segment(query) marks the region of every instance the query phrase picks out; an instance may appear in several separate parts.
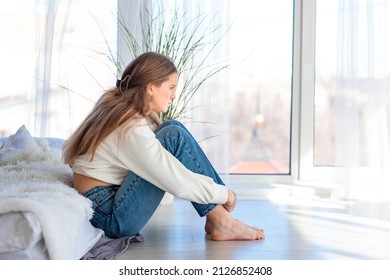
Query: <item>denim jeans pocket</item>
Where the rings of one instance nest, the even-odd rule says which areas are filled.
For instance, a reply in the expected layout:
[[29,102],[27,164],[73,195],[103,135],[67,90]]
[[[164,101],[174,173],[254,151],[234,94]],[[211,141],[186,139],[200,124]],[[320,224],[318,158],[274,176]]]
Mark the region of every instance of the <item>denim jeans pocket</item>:
[[113,210],[114,204],[115,195],[117,188],[116,186],[100,186],[102,187],[97,187],[85,193],[84,196],[91,200],[92,202],[92,207],[94,211],[102,215],[107,216],[111,215]]

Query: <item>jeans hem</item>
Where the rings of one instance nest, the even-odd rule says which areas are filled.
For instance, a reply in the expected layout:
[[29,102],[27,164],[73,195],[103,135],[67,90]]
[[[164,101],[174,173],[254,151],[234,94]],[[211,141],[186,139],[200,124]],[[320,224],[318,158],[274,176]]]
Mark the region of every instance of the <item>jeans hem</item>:
[[203,212],[199,213],[200,218],[201,217],[203,217],[207,215],[212,211],[214,210],[217,205],[218,204],[214,204],[210,205],[207,209],[206,208]]

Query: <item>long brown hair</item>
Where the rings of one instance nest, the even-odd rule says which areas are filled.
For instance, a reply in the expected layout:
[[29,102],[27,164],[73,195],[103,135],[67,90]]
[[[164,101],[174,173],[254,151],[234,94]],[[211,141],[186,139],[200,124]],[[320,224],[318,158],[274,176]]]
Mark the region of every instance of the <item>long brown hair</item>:
[[150,97],[146,90],[147,85],[151,84],[159,86],[164,82],[168,80],[170,75],[177,72],[175,65],[169,57],[153,52],[147,52],[134,59],[126,68],[123,73],[121,78],[117,83],[117,87],[109,89],[99,99],[92,110],[86,118],[65,143],[63,150],[63,158],[65,163],[72,164],[75,158],[80,155],[86,154],[90,154],[92,158],[99,144],[111,133],[116,129],[128,121],[134,119],[146,118],[156,121],[150,109]]

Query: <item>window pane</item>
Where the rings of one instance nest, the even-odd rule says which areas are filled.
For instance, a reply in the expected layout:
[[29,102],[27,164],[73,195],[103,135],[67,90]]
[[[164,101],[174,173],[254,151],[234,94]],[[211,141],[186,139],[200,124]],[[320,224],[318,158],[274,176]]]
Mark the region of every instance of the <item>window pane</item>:
[[[232,64],[228,70],[228,87],[226,87],[227,79],[221,79],[217,90],[226,89],[229,99],[224,110],[228,109],[228,123],[222,136],[220,135],[216,142],[220,143],[228,139],[228,172],[232,174],[288,174],[290,170],[290,128],[292,59],[293,17],[293,1],[287,0],[268,1],[250,0],[231,0],[229,12],[230,22],[223,23],[227,26],[231,26],[229,32],[229,52],[227,56]],[[211,159],[217,161],[213,155],[218,150],[218,145],[207,147],[208,143],[213,141],[208,140],[201,142]],[[211,105],[210,111],[214,110],[216,105]],[[218,120],[214,123],[222,124],[222,121]],[[226,170],[217,170],[223,172]]]
[[335,143],[334,134],[334,103],[335,89],[336,67],[337,41],[337,30],[338,0],[317,0],[316,5],[316,41],[315,45],[316,49],[315,66],[315,113],[314,156],[314,165],[334,165],[334,160]]
[[233,18],[231,55],[234,59],[243,61],[231,76],[235,78],[231,81],[230,136],[230,153],[231,173],[289,174],[290,150],[290,120],[291,98],[292,53],[293,23],[293,1],[288,0],[268,1],[246,0],[248,1],[232,1],[232,12]]
[[388,128],[389,124],[388,105],[390,101],[388,91],[388,86],[390,74],[388,50],[389,38],[389,1],[339,1],[317,0],[316,44],[315,131],[315,148],[314,165],[322,165],[343,167],[350,166],[379,166],[386,162],[383,156],[388,148]]

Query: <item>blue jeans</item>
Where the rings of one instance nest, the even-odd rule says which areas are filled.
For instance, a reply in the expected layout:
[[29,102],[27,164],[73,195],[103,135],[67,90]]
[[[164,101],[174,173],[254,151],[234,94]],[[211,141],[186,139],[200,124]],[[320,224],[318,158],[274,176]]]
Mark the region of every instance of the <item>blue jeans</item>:
[[[92,201],[94,212],[91,222],[93,226],[103,229],[106,236],[113,238],[117,238],[125,236],[132,236],[138,234],[149,220],[159,205],[164,195],[164,191],[130,171],[120,186],[99,186],[88,191],[83,195]],[[196,141],[188,130],[180,122],[171,120],[165,122],[156,129],[155,133],[157,138],[168,151],[172,154],[185,166],[192,171],[198,173],[211,177],[217,183],[223,185],[223,182]],[[205,216],[217,206],[214,204],[200,204],[191,202],[195,209],[201,217]]]

